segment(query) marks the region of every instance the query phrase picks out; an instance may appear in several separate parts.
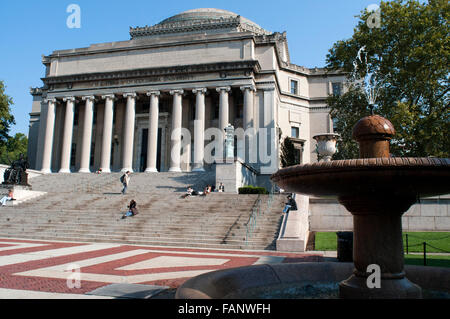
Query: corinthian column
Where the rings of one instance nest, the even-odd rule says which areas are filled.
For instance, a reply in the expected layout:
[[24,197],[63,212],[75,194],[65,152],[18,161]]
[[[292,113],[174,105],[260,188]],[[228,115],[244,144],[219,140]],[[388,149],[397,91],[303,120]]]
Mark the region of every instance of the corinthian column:
[[51,173],[51,158],[53,142],[53,138],[55,121],[55,115],[56,99],[47,99],[44,101],[48,103],[46,108],[47,112],[45,120],[45,130],[43,150],[42,157],[41,172],[46,174]]
[[148,146],[147,167],[145,172],[157,172],[157,152],[158,130],[159,108],[159,99],[160,91],[152,91],[147,93],[148,96],[150,96],[150,104],[149,121],[148,142]]
[[250,127],[253,127],[253,123],[254,119],[253,118],[254,104],[253,99],[255,90],[257,89],[252,85],[247,85],[249,86],[244,86],[240,88],[244,93],[244,100],[243,129],[245,130]]
[[171,152],[170,165],[169,172],[181,172],[180,164],[181,160],[181,138],[182,116],[182,94],[185,92],[182,90],[173,90],[169,92],[173,97],[172,120],[172,128],[171,139],[172,143],[171,148]]
[[196,111],[194,127],[194,166],[193,171],[204,171],[203,165],[204,161],[204,142],[205,120],[205,98],[206,88],[197,88],[192,91],[196,96]]
[[135,123],[135,109],[136,93],[127,93],[123,95],[127,100],[125,118],[124,134],[123,157],[123,166],[122,171],[124,172],[128,171],[133,172],[132,166],[133,154],[134,135]]
[[105,99],[104,118],[102,141],[101,160],[100,167],[103,173],[107,173],[111,172],[110,168],[111,154],[112,133],[113,127],[114,98],[115,98],[114,94],[109,94],[111,95],[106,95],[102,96],[102,99]]
[[70,164],[72,144],[73,128],[74,113],[75,97],[67,97],[62,100],[66,103],[66,107],[64,127],[63,140],[61,158],[61,165],[59,173],[70,173]]
[[92,137],[93,115],[93,111],[95,96],[85,96],[81,99],[85,101],[85,106],[84,121],[82,141],[81,156],[81,160],[79,172],[82,173],[90,173],[90,168],[91,142]]
[[219,128],[222,133],[224,133],[224,129],[228,126],[229,122],[229,104],[228,93],[231,89],[229,86],[227,87],[220,87],[216,88],[216,91],[220,93],[219,104]]

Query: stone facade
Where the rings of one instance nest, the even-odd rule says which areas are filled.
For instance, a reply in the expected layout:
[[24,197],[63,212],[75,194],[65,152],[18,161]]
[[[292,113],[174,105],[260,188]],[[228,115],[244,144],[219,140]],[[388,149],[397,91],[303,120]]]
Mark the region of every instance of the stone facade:
[[[343,83],[345,78],[343,74],[326,73],[324,69],[310,69],[290,63],[286,33],[269,32],[251,21],[229,11],[214,9],[197,9],[187,11],[169,18],[154,26],[131,28],[129,41],[94,44],[87,48],[55,51],[41,60],[46,68],[43,88],[32,88],[33,104],[30,115],[29,154],[31,168],[45,172],[92,172],[101,168],[103,172],[125,170],[145,172],[203,170],[212,164],[201,160],[212,137],[204,135],[206,129],[215,127],[223,130],[229,123],[237,129],[256,129],[256,149],[251,149],[244,136],[238,137],[235,145],[238,158],[260,174],[267,175],[278,169],[279,137],[294,136],[299,153],[299,161],[305,163],[316,160],[314,134],[331,133],[333,129],[325,99],[332,91],[333,83]],[[261,150],[275,154],[275,163],[264,161],[259,154]],[[188,139],[177,131],[186,128],[191,133]],[[275,133],[269,138],[259,131],[263,128]]]

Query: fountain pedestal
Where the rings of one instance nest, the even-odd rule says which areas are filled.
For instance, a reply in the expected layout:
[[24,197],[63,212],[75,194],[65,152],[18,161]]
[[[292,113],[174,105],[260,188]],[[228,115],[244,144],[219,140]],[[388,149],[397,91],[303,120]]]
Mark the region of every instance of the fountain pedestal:
[[[402,224],[401,217],[417,199],[413,198],[391,198],[384,196],[382,200],[378,198],[359,196],[353,197],[339,198],[339,202],[353,215],[354,233],[353,259],[355,268],[352,276],[339,284],[340,298],[361,298],[365,299],[380,298],[421,298],[421,288],[411,282],[405,277],[404,266],[402,231]],[[376,275],[379,275],[379,285],[373,285]],[[371,267],[379,267],[379,273],[372,272]]]

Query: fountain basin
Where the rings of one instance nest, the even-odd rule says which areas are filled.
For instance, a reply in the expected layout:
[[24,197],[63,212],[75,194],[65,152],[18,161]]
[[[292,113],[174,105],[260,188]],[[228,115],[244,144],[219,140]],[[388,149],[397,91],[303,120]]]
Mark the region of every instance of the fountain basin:
[[[354,267],[353,263],[319,262],[305,262],[303,263],[294,263],[248,266],[215,271],[207,273],[191,278],[178,288],[175,297],[179,299],[243,299],[247,298],[256,299],[324,299],[328,298],[335,299],[339,297],[338,288],[339,282],[349,277],[352,273]],[[404,269],[409,279],[423,288],[425,298],[450,298],[450,268],[413,266],[407,265]]]
[[345,160],[337,160],[329,162],[323,162],[292,166],[280,170],[271,176],[271,180],[287,191],[318,196],[334,196],[345,199],[350,196],[382,196],[411,198],[415,201],[418,197],[436,196],[450,193],[450,183],[441,183],[450,177],[450,158],[393,158],[369,158]]

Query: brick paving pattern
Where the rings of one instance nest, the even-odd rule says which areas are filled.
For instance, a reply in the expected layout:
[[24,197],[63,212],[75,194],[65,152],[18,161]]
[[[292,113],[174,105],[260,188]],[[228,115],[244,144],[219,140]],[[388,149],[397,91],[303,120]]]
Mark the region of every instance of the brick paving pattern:
[[[253,251],[163,247],[144,246],[120,244],[80,243],[14,239],[0,238],[0,288],[59,293],[84,294],[98,288],[114,283],[129,283],[167,286],[175,288],[191,277],[207,272],[221,269],[251,265],[261,263],[268,263],[312,261],[322,261],[323,256],[319,254],[291,253],[284,253],[272,251]],[[75,273],[71,270],[74,266],[79,267],[80,288],[69,288],[68,283]]]

